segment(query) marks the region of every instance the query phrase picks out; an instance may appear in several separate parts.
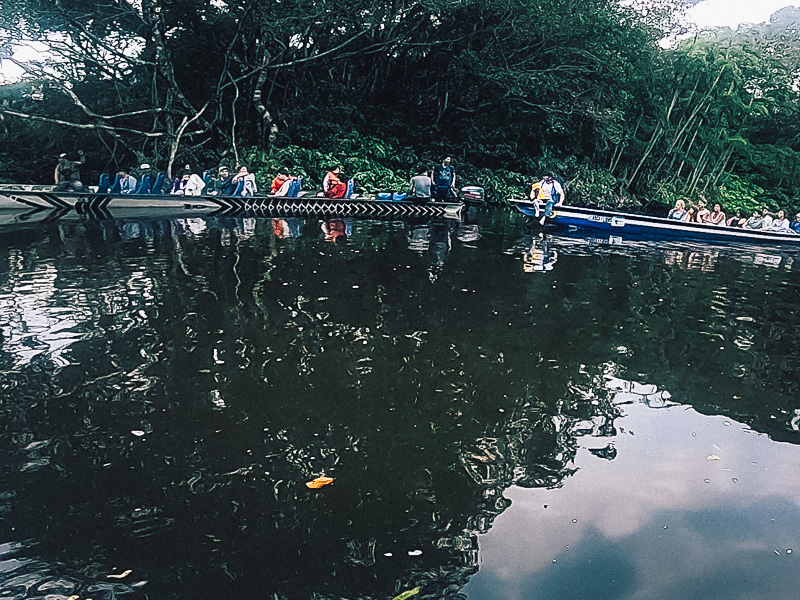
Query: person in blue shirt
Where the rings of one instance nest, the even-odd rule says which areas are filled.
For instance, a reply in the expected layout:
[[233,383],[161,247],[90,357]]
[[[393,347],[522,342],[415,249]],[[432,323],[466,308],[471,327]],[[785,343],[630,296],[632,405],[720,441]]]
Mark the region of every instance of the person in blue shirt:
[[233,176],[228,167],[223,165],[218,168],[218,178],[212,180],[210,186],[209,194],[214,195],[233,195],[237,185],[232,183]]
[[799,234],[800,234],[800,212],[798,212],[795,217],[795,219],[790,222],[789,227],[790,229]]
[[433,170],[433,196],[435,200],[442,202],[448,201],[450,197],[450,190],[454,187],[456,178],[455,174],[455,170],[452,164],[452,160],[450,156],[445,156],[440,165],[436,165]]

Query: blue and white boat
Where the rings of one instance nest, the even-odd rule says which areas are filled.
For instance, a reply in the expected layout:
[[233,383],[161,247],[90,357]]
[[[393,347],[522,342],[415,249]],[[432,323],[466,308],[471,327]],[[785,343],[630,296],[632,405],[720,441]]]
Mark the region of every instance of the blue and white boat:
[[[652,239],[682,239],[712,242],[730,242],[755,243],[767,245],[778,244],[787,244],[800,245],[800,235],[766,230],[759,230],[680,221],[661,217],[564,205],[554,207],[553,215],[545,219],[545,227],[556,227],[572,231],[581,230],[601,231],[609,234]],[[524,199],[509,199],[508,201],[524,214],[539,220],[544,214],[545,203]]]

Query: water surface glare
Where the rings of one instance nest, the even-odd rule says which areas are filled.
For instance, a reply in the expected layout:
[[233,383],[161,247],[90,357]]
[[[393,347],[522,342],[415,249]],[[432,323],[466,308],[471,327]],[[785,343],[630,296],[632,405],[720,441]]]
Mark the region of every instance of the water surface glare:
[[[420,587],[414,598],[509,599],[796,599],[800,568],[800,401],[798,397],[800,253],[787,250],[637,241],[548,234],[540,237],[520,215],[500,210],[469,214],[465,220],[380,221],[212,217],[88,220],[68,219],[0,225],[0,599],[338,598],[390,599]],[[305,483],[324,475],[334,482],[312,490]]]

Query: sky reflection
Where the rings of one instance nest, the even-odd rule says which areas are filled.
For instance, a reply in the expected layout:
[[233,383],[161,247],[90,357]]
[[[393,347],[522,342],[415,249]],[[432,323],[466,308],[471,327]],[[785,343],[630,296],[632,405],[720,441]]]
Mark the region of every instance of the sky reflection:
[[[497,518],[491,531],[479,539],[481,565],[465,591],[471,600],[501,596],[510,599],[537,598],[624,598],[628,599],[721,598],[796,598],[797,571],[796,552],[800,542],[800,486],[795,475],[800,471],[800,452],[795,445],[776,443],[727,418],[703,415],[678,404],[654,410],[624,391],[615,399],[623,414],[616,422],[618,433],[612,439],[584,437],[575,460],[578,471],[557,490],[511,488],[505,493],[513,505]],[[600,460],[588,451],[612,442],[618,453],[613,461]]]

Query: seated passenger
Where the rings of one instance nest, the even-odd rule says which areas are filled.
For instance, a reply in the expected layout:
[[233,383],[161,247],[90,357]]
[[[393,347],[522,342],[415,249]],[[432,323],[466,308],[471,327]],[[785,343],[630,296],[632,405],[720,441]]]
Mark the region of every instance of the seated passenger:
[[277,196],[287,196],[290,186],[295,177],[290,176],[287,168],[283,168],[278,171],[277,175],[273,180],[271,185],[270,194]]
[[206,184],[202,177],[195,173],[191,173],[184,190],[184,195],[189,196],[198,196],[202,195],[203,191],[206,186]]
[[681,221],[690,222],[698,222],[697,219],[698,212],[696,207],[690,206],[684,217]]
[[[57,163],[54,174],[55,182],[56,186],[63,183],[62,190],[56,187],[57,190],[62,191],[70,187],[71,182],[76,181],[80,184],[80,166],[85,165],[85,153],[80,149],[77,153],[78,160],[73,160],[65,153],[61,154]],[[72,175],[77,173],[77,177],[73,179]],[[83,186],[81,182],[81,191],[83,191]]]
[[790,224],[790,228],[797,233],[800,234],[800,212],[798,212],[795,217],[795,221],[794,219]]
[[323,195],[328,198],[341,199],[345,197],[347,189],[347,184],[339,179],[339,176],[342,170],[342,166],[336,166],[329,171],[323,180]]
[[212,195],[232,195],[235,190],[235,186],[232,182],[232,176],[228,167],[226,166],[220,166],[218,170],[218,177],[212,180],[211,183],[210,190],[207,192]]
[[70,175],[68,180],[61,180],[55,187],[55,191],[64,192],[78,192],[78,193],[86,191],[84,186],[80,180],[80,173],[74,170]]
[[707,205],[705,198],[701,197],[698,201],[698,205],[697,216],[696,221],[700,223],[710,223],[711,211],[708,210]]
[[769,229],[773,222],[773,217],[769,212],[767,208],[763,208],[761,213],[764,224],[764,229]]
[[236,175],[234,175],[231,181],[238,188],[241,181],[243,184],[239,195],[244,196],[253,196],[258,192],[255,177],[253,174],[249,173],[246,166],[240,166]]
[[758,210],[755,210],[750,218],[748,218],[744,226],[745,228],[761,230],[764,229],[764,220],[761,214]]
[[431,178],[428,176],[427,169],[421,168],[414,177],[411,178],[410,183],[411,184],[410,195],[416,199],[431,199],[431,189],[433,184]]
[[544,215],[540,221],[540,225],[544,225],[544,217],[551,218],[554,206],[562,206],[565,201],[565,192],[560,182],[555,177],[554,173],[547,172],[539,183],[542,191],[542,199],[546,201],[545,211]]
[[777,216],[773,221],[769,229],[771,231],[782,233],[796,233],[791,229],[789,220],[785,217],[785,211],[779,209]]
[[721,226],[725,225],[726,220],[726,216],[724,212],[722,212],[721,203],[713,203],[713,210],[710,214],[707,222],[711,224]]
[[732,227],[744,227],[747,220],[744,216],[742,209],[737,209],[735,216],[730,217],[727,221],[727,226]]
[[685,203],[683,200],[680,199],[676,201],[674,208],[669,211],[668,217],[669,219],[680,220],[684,220],[687,213]]
[[172,186],[169,193],[172,195],[185,195],[186,188],[189,182],[191,174],[189,171],[184,169],[179,172],[173,182]]
[[137,184],[137,179],[131,175],[124,169],[120,169],[117,174],[118,179],[119,177],[120,191],[121,194],[131,194],[135,193]]

